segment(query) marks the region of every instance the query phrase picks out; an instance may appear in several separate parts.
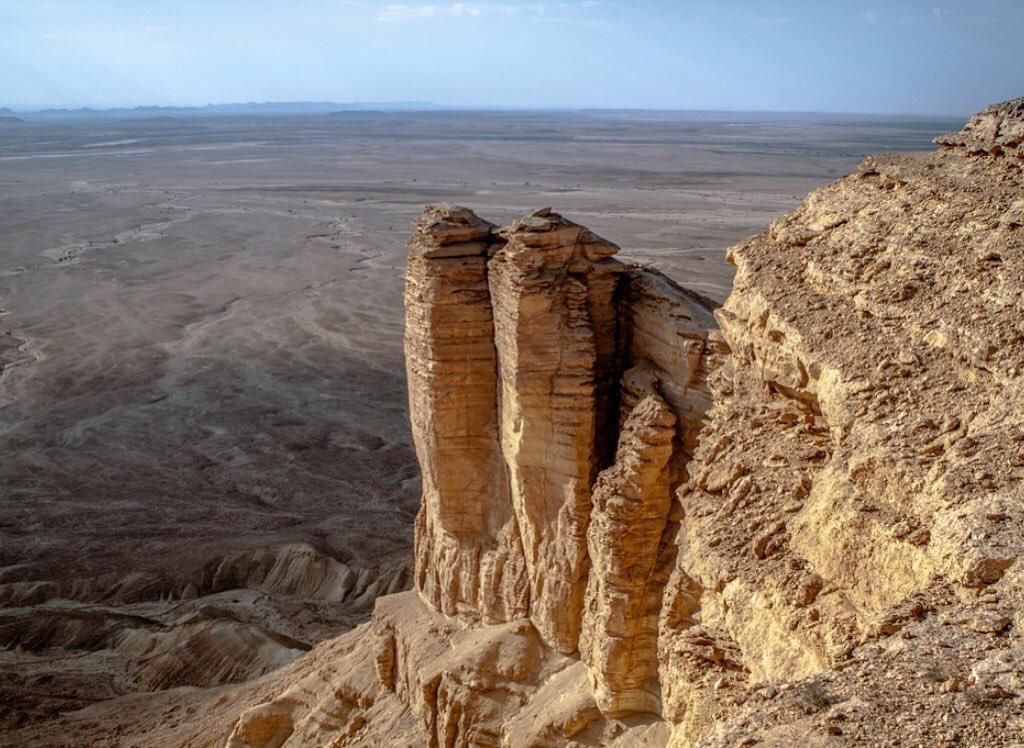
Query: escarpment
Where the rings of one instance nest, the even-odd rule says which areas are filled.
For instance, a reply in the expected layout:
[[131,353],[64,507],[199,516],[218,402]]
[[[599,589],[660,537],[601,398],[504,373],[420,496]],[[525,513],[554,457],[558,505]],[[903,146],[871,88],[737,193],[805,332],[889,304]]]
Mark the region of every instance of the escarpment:
[[614,464],[599,475],[595,488],[588,544],[592,567],[587,590],[583,638],[580,644],[581,659],[586,663],[597,706],[606,714],[655,713],[659,710],[657,686],[650,683],[657,673],[657,623],[663,589],[669,575],[660,550],[668,521],[671,498],[668,465],[671,458],[676,418],[660,396],[652,391],[632,409],[624,425]]
[[430,206],[411,241],[406,300],[411,422],[424,475],[423,504],[416,526],[416,591],[379,598],[372,621],[289,666],[286,688],[246,712],[233,727],[232,744],[587,745],[1007,745],[1021,740],[1024,699],[1024,393],[1024,162],[1020,158],[1021,100],[986,109],[932,154],[868,158],[855,173],[811,194],[797,210],[728,252],[737,272],[733,293],[720,309],[654,271],[617,262],[614,245],[547,209],[497,229],[464,208]]
[[445,614],[496,623],[528,615],[528,597],[522,548],[499,450],[495,352],[492,307],[488,285],[487,266],[492,226],[465,209],[428,208],[417,224],[417,234],[411,242],[406,287],[406,355],[411,424],[423,478],[423,502],[416,521],[416,588],[431,605]]
[[[430,206],[420,218],[410,248],[406,293],[406,345],[411,421],[424,478],[423,502],[416,526],[417,591],[437,611],[469,621],[504,622],[527,616],[548,646],[566,655],[577,651],[592,553],[587,549],[594,481],[614,456],[619,426],[644,397],[664,389],[680,420],[662,403],[670,419],[662,467],[653,470],[666,497],[680,473],[686,443],[694,441],[704,397],[691,394],[711,316],[703,301],[649,270],[626,266],[612,258],[618,247],[546,209],[497,229],[462,207]],[[668,518],[668,501],[662,501],[660,528],[650,539],[656,556]]]
[[500,385],[500,438],[527,568],[530,618],[548,645],[565,654],[576,651],[589,563],[585,544],[591,508],[591,485],[607,446],[617,356],[615,290],[622,265],[608,258],[618,249],[579,226],[544,210],[498,231],[503,243],[489,263],[489,281],[495,306],[495,337]]

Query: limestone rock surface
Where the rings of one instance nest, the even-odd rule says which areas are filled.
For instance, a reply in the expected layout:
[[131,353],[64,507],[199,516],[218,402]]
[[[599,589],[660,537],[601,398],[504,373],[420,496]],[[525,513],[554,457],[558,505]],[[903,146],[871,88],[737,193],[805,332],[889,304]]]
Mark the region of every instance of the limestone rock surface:
[[[682,510],[677,561],[665,603],[659,642],[665,715],[677,725],[673,741],[688,746],[713,731],[715,745],[732,745],[739,739],[791,740],[796,732],[821,736],[850,733],[850,744],[887,744],[884,713],[902,714],[908,702],[915,704],[899,740],[995,745],[1020,739],[1020,725],[991,719],[1007,701],[981,719],[959,693],[979,655],[971,617],[1023,605],[1018,570],[1024,549],[1020,403],[1024,348],[1020,319],[1024,281],[1024,239],[1018,217],[1024,185],[1016,133],[1024,122],[1019,100],[986,109],[934,154],[869,157],[858,171],[812,194],[796,212],[775,221],[767,232],[729,250],[738,272],[732,294],[717,315],[730,356],[711,387],[714,402],[679,497]],[[850,715],[811,722],[781,707],[747,706],[749,693],[771,693],[772,684],[797,682],[790,704],[815,715],[844,700],[864,700]],[[1017,649],[1020,632],[985,647]],[[741,726],[756,711],[761,727]]]
[[137,731],[179,745],[375,745],[474,746],[1015,745],[1024,741],[1024,258],[1024,164],[1020,156],[1024,109],[1018,99],[982,111],[934,153],[869,157],[857,171],[810,195],[798,209],[728,252],[738,272],[732,294],[720,309],[648,270],[615,262],[613,245],[546,209],[496,230],[463,208],[429,207],[412,242],[406,299],[410,410],[424,481],[423,506],[417,523],[416,592],[379,597],[371,621],[259,680],[193,703],[206,717],[168,728],[155,713]]
[[406,284],[406,356],[411,424],[423,478],[423,500],[416,522],[416,588],[433,606],[444,613],[499,622],[526,615],[528,600],[523,557],[498,442],[496,364],[492,307],[486,274],[492,226],[466,209],[443,205],[428,207],[417,223],[417,233],[411,241]]
[[577,648],[588,569],[586,537],[591,508],[591,485],[603,458],[598,437],[618,415],[611,409],[617,357],[615,287],[623,266],[609,258],[618,248],[577,225],[545,210],[516,221],[498,233],[505,242],[489,263],[489,279],[495,312],[495,334],[500,392],[500,440],[507,467],[512,501],[521,535],[530,592],[530,618],[546,642],[567,655]]
[[588,536],[591,564],[580,648],[581,659],[586,663],[596,702],[603,713],[615,716],[633,713],[659,713],[660,695],[657,683],[657,649],[658,621],[664,587],[668,579],[668,568],[659,562],[672,499],[668,466],[675,434],[675,416],[658,394],[650,393],[633,408],[622,431],[614,464],[599,475],[593,493],[594,504]]
[[1018,158],[1024,158],[1024,97],[992,105],[973,116],[961,131],[938,137],[935,142],[943,146],[953,148],[963,148],[973,154],[986,153],[994,155],[1007,155]]

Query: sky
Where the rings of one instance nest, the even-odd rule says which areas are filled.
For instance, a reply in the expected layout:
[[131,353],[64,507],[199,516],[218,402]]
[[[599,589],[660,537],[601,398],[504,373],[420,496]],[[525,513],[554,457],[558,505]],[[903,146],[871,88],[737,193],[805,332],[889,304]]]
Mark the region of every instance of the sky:
[[1024,0],[568,0],[564,2],[382,2],[351,0],[0,0],[0,105],[22,110],[46,107],[176,105],[262,101],[425,101],[451,108],[618,108],[806,111],[966,115],[992,102],[1024,95]]

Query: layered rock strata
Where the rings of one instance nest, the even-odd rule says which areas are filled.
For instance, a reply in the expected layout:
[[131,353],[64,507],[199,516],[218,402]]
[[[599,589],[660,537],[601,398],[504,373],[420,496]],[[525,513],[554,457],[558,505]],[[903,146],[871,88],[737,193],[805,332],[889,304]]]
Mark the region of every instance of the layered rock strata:
[[[273,734],[273,744],[552,745],[1010,745],[1021,741],[1024,700],[1024,389],[1024,212],[1024,165],[1019,155],[1024,99],[985,110],[932,154],[869,158],[858,171],[811,195],[798,210],[728,252],[738,271],[732,294],[713,319],[702,300],[652,272],[615,263],[610,245],[553,213],[541,212],[494,232],[463,209],[437,208],[423,220],[410,263],[410,288],[429,282],[442,293],[412,299],[410,389],[425,475],[423,516],[417,527],[418,594],[380,597],[372,622],[290,666],[293,687],[237,720],[236,745],[266,744],[248,736]],[[445,222],[477,228],[462,242],[490,244],[444,258],[472,258],[472,272],[418,269],[437,211]],[[487,552],[520,548],[515,604],[485,615],[480,591]],[[464,301],[472,307],[474,345],[456,346],[438,325]],[[465,387],[480,413],[450,405]]]
[[492,226],[465,209],[444,206],[429,208],[417,222],[417,233],[410,243],[405,295],[406,315],[406,357],[411,424],[423,481],[422,506],[416,520],[416,588],[439,612],[495,623],[527,616],[529,598],[522,550],[499,448],[494,327],[487,272]]
[[1024,97],[989,106],[972,117],[961,131],[937,137],[935,142],[947,148],[962,148],[972,155],[988,154],[995,156],[1005,155],[1019,159],[1024,157]]
[[[652,567],[663,564],[676,524],[666,497],[678,482],[708,401],[700,376],[708,330],[714,323],[706,302],[649,269],[625,266],[612,258],[618,247],[546,209],[497,230],[465,208],[428,206],[411,241],[406,292],[406,346],[412,428],[424,475],[423,501],[416,528],[417,588],[425,600],[443,614],[494,623],[528,616],[546,644],[565,655],[577,651],[591,558],[610,564],[606,572],[624,579],[615,549],[588,537],[594,481],[614,455],[619,427],[641,403],[655,398],[670,422],[661,429],[667,436],[655,467],[625,466],[627,482],[657,479],[659,486],[637,486],[660,513],[649,539]],[[620,535],[648,522],[647,510],[610,520]],[[666,579],[632,581],[639,597],[659,597]],[[629,461],[638,445],[622,443],[618,462]]]
[[505,241],[487,266],[494,306],[500,392],[500,439],[529,579],[530,619],[548,644],[562,653],[572,653],[577,648],[588,569],[587,530],[591,509],[591,486],[609,441],[609,423],[618,416],[612,410],[617,361],[615,292],[622,265],[609,258],[618,248],[579,226],[545,210],[514,222],[497,233]]
[[669,464],[671,486],[675,489],[685,478],[685,465],[693,453],[705,414],[712,405],[707,377],[719,368],[727,350],[721,340],[712,310],[717,306],[712,301],[678,285],[656,270],[638,265],[629,267],[620,302],[620,348],[623,361],[623,373],[620,384],[621,422],[626,419],[635,405],[655,387],[677,418],[673,457]]
[[592,567],[589,577],[580,653],[586,665],[597,705],[604,714],[656,713],[661,709],[657,681],[657,624],[668,568],[659,555],[669,516],[671,497],[668,469],[673,449],[676,417],[657,393],[651,392],[633,408],[623,427],[614,464],[600,474],[594,488],[594,504],[587,538]]
[[[931,155],[869,157],[856,172],[811,195],[796,212],[775,221],[769,231],[729,250],[738,271],[732,293],[717,315],[731,354],[712,390],[715,403],[690,466],[692,478],[677,494],[683,513],[676,569],[665,600],[659,644],[665,715],[676,724],[679,744],[694,742],[762,685],[811,679],[808,711],[826,710],[832,699],[866,698],[848,719],[870,743],[889,704],[897,713],[911,691],[917,706],[908,735],[994,746],[1012,735],[991,723],[982,736],[947,716],[964,705],[958,691],[984,687],[985,678],[968,675],[985,656],[971,654],[979,633],[968,621],[1022,610],[1020,561],[1024,547],[1020,397],[1024,355],[1021,319],[1024,278],[1024,235],[1020,215],[1024,176],[1017,146],[1024,119],[1024,101],[990,107],[972,119],[963,132],[937,139],[944,148]],[[1002,649],[1009,671],[1021,674],[1020,632],[984,645]],[[776,736],[793,716],[775,708]],[[945,697],[932,697],[934,682],[946,683]],[[1020,699],[1024,691],[1009,689],[1007,699]],[[738,730],[718,726],[735,740]],[[885,656],[884,669],[871,660]]]

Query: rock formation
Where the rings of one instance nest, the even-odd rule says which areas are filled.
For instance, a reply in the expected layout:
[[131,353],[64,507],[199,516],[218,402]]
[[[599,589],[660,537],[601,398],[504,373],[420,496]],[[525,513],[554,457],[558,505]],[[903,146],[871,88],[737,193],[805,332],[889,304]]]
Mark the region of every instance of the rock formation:
[[499,449],[494,330],[487,271],[491,226],[466,209],[443,206],[428,209],[417,223],[417,234],[411,242],[406,287],[406,354],[411,424],[423,478],[423,501],[416,522],[416,586],[425,600],[442,613],[497,623],[528,615],[528,600],[523,555]]
[[416,591],[380,597],[370,621],[216,705],[233,711],[230,745],[705,745],[1008,745],[1021,742],[1024,701],[1024,326],[1024,160],[1021,156],[1024,99],[986,109],[932,154],[868,158],[856,173],[811,194],[799,209],[728,252],[738,271],[733,292],[720,310],[657,273],[613,260],[615,246],[546,209],[497,230],[464,208],[428,207],[411,244],[406,294],[411,422],[424,475],[423,504],[416,528]]
[[938,137],[935,142],[948,148],[962,148],[972,155],[989,154],[996,156],[1005,155],[1018,158],[1024,157],[1024,97],[990,106],[973,116],[962,131]]
[[[632,442],[620,445],[625,481],[636,481],[641,503],[657,505],[649,566],[656,567],[669,513],[669,492],[678,479],[686,444],[693,442],[707,398],[694,397],[690,386],[697,375],[711,317],[703,302],[650,270],[627,267],[611,258],[619,248],[551,211],[541,210],[497,231],[466,208],[430,206],[417,222],[417,233],[411,242],[406,291],[406,346],[412,427],[424,478],[423,501],[416,528],[417,590],[436,611],[471,622],[501,623],[528,616],[545,643],[565,655],[577,651],[589,574],[588,531],[592,510],[591,488],[615,449],[619,424],[642,399],[654,395],[665,414],[649,426],[669,418],[659,466],[631,465],[634,450],[649,451]],[[649,521],[643,508],[636,517],[607,519],[620,532]],[[608,573],[621,575],[612,556]],[[665,579],[648,593],[659,597]],[[660,401],[659,385],[674,409]]]
[[[630,610],[659,598],[666,579],[647,580],[661,564],[670,512],[669,490],[676,484],[708,400],[692,393],[712,318],[703,301],[650,270],[626,267],[611,257],[619,248],[545,208],[497,231],[466,208],[430,206],[420,218],[410,248],[406,296],[406,342],[411,422],[424,477],[423,503],[416,527],[417,588],[425,601],[445,615],[497,624],[528,616],[545,644],[565,655],[577,651],[591,558],[600,558],[607,588],[591,576],[591,606],[595,619],[591,648],[603,648],[606,636],[627,636],[623,647],[632,650],[636,638],[611,625],[617,603],[594,595],[626,594]],[[594,481],[613,456],[620,420],[635,420],[609,476],[596,536],[588,538]],[[646,538],[649,569],[643,580],[624,577],[632,546],[610,547],[635,531]],[[646,617],[643,665],[629,676],[642,682],[653,674],[653,611]],[[614,490],[636,490],[639,508],[619,508]],[[607,669],[634,668],[621,661]]]
[[406,290],[406,346],[411,424],[423,475],[423,500],[416,524],[416,593],[381,598],[370,627],[337,667],[350,674],[341,690],[318,675],[243,716],[234,730],[233,745],[253,745],[286,734],[299,743],[315,740],[326,708],[336,729],[355,739],[397,739],[392,719],[408,711],[413,734],[434,745],[536,744],[586,736],[605,744],[623,733],[619,717],[636,723],[629,737],[665,738],[658,678],[658,623],[661,603],[672,567],[680,515],[672,494],[684,480],[710,400],[707,379],[724,355],[709,302],[652,270],[615,261],[616,246],[545,208],[498,230],[463,207],[428,206],[410,243]]
[[[692,478],[677,494],[684,516],[678,541],[679,553],[663,611],[659,644],[665,716],[675,724],[679,744],[694,742],[714,727],[720,745],[733,745],[747,734],[778,741],[792,735],[793,710],[832,714],[814,728],[860,744],[882,742],[887,712],[898,715],[910,699],[915,705],[898,740],[996,745],[1019,740],[1020,724],[998,726],[987,711],[981,733],[972,732],[979,715],[950,719],[949,714],[988,701],[992,682],[972,675],[990,650],[1000,650],[1007,672],[1021,673],[1021,634],[1008,621],[1022,610],[1020,559],[1024,550],[1020,397],[1024,344],[1020,322],[1024,242],[1019,217],[1024,176],[1016,147],[1024,112],[1021,100],[990,108],[973,119],[963,133],[937,140],[946,147],[931,155],[870,157],[857,172],[811,195],[798,210],[729,252],[738,274],[728,302],[716,313],[730,350],[729,365],[711,389],[715,401],[690,468]],[[1007,622],[998,636],[979,639],[976,617]],[[784,702],[769,706],[775,685],[807,680]],[[1024,692],[1013,686],[1003,696],[1018,703]],[[722,720],[740,704],[742,717]]]
[[592,566],[587,590],[581,656],[587,667],[597,706],[606,714],[657,713],[659,705],[657,684],[657,624],[664,586],[668,579],[667,567],[661,564],[661,545],[668,519],[671,501],[668,468],[675,431],[675,415],[654,391],[636,405],[625,422],[614,465],[602,472],[596,481],[588,545]]
[[529,584],[530,618],[546,642],[561,653],[572,653],[577,647],[588,568],[586,545],[591,505],[591,485],[604,456],[610,419],[617,360],[615,290],[622,265],[609,258],[618,248],[578,226],[544,209],[497,232],[504,243],[489,263],[488,276],[495,308],[495,338],[500,386],[500,440],[525,558]]

